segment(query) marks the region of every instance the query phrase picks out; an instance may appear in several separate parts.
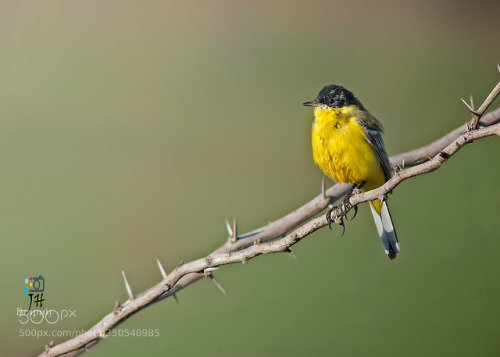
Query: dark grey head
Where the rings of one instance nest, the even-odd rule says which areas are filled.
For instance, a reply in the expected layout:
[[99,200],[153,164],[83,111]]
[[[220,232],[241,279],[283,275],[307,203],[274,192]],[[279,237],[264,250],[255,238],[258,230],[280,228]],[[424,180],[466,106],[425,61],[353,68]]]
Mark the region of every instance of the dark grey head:
[[357,98],[353,94],[353,93],[341,86],[337,85],[328,85],[323,88],[319,93],[317,97],[312,101],[303,103],[303,105],[308,106],[318,107],[323,106],[327,106],[333,108],[341,108],[346,106],[355,105],[353,104],[360,106],[360,110],[362,108],[361,104]]

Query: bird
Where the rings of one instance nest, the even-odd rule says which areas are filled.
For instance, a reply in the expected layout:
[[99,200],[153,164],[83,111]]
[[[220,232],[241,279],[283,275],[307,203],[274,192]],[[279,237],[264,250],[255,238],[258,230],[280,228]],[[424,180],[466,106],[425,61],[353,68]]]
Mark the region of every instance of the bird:
[[[382,125],[361,103],[352,92],[339,85],[328,85],[323,87],[314,100],[302,104],[314,108],[314,118],[312,128],[312,152],[314,161],[325,174],[336,182],[352,184],[354,190],[369,191],[382,185],[391,178],[391,168],[382,137],[383,129]],[[386,198],[373,200],[369,202],[375,223],[384,251],[391,260],[395,259],[400,251],[399,243],[387,203]],[[327,220],[331,224],[331,212],[335,207],[327,213]]]

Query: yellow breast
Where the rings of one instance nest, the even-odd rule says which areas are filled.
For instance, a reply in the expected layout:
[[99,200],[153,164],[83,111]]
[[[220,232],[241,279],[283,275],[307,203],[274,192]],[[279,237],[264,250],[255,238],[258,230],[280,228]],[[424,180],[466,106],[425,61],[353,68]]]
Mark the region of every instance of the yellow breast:
[[336,109],[328,107],[314,109],[315,118],[312,133],[312,147],[314,160],[327,176],[338,182],[346,182],[358,185],[365,183],[363,188],[366,190],[378,187],[385,182],[384,172],[378,157],[366,139],[361,128],[357,123],[355,116],[350,114],[360,110],[355,105]]

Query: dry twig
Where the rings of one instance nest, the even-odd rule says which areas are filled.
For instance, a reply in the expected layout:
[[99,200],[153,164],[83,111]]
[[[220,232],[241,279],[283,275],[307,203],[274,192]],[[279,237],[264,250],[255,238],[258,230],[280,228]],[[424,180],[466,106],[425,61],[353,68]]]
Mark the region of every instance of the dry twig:
[[[226,220],[229,236],[225,244],[204,258],[180,265],[167,275],[159,261],[157,263],[163,278],[160,282],[135,297],[123,271],[122,272],[129,298],[123,305],[117,304],[113,310],[84,334],[54,346],[51,342],[39,356],[55,356],[75,356],[88,350],[108,334],[112,329],[129,317],[142,309],[171,295],[192,283],[204,277],[210,277],[221,291],[226,293],[212,274],[215,267],[233,263],[244,262],[259,255],[280,252],[293,253],[291,247],[304,238],[328,224],[324,215],[311,219],[350,190],[350,185],[337,184],[325,191],[323,183],[321,194],[301,207],[278,220],[246,234],[237,235],[235,220],[232,229]],[[438,140],[426,146],[391,158],[391,165],[398,168],[394,176],[382,186],[372,191],[354,194],[350,199],[348,204],[341,204],[341,213],[345,214],[355,205],[382,197],[409,178],[436,170],[462,147],[475,140],[494,135],[500,136],[500,108],[482,117],[482,115],[500,91],[500,82],[478,110],[474,110],[472,103],[469,109],[474,117],[470,124],[461,126]],[[294,227],[299,227],[288,234]],[[479,123],[480,128],[474,131]],[[300,225],[310,219],[307,223]]]

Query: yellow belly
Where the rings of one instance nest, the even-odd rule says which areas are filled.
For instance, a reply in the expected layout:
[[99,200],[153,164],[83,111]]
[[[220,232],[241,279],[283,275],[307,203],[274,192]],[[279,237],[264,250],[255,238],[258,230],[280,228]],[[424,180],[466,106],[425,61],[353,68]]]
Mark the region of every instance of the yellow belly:
[[[343,115],[329,108],[316,108],[315,113],[315,119],[312,132],[312,147],[314,160],[327,176],[338,182],[352,183],[359,186],[363,184],[363,190],[367,191],[378,187],[385,182],[385,175],[378,156],[366,139],[362,130],[357,123],[355,117]],[[372,203],[375,209],[380,213],[380,200]]]

